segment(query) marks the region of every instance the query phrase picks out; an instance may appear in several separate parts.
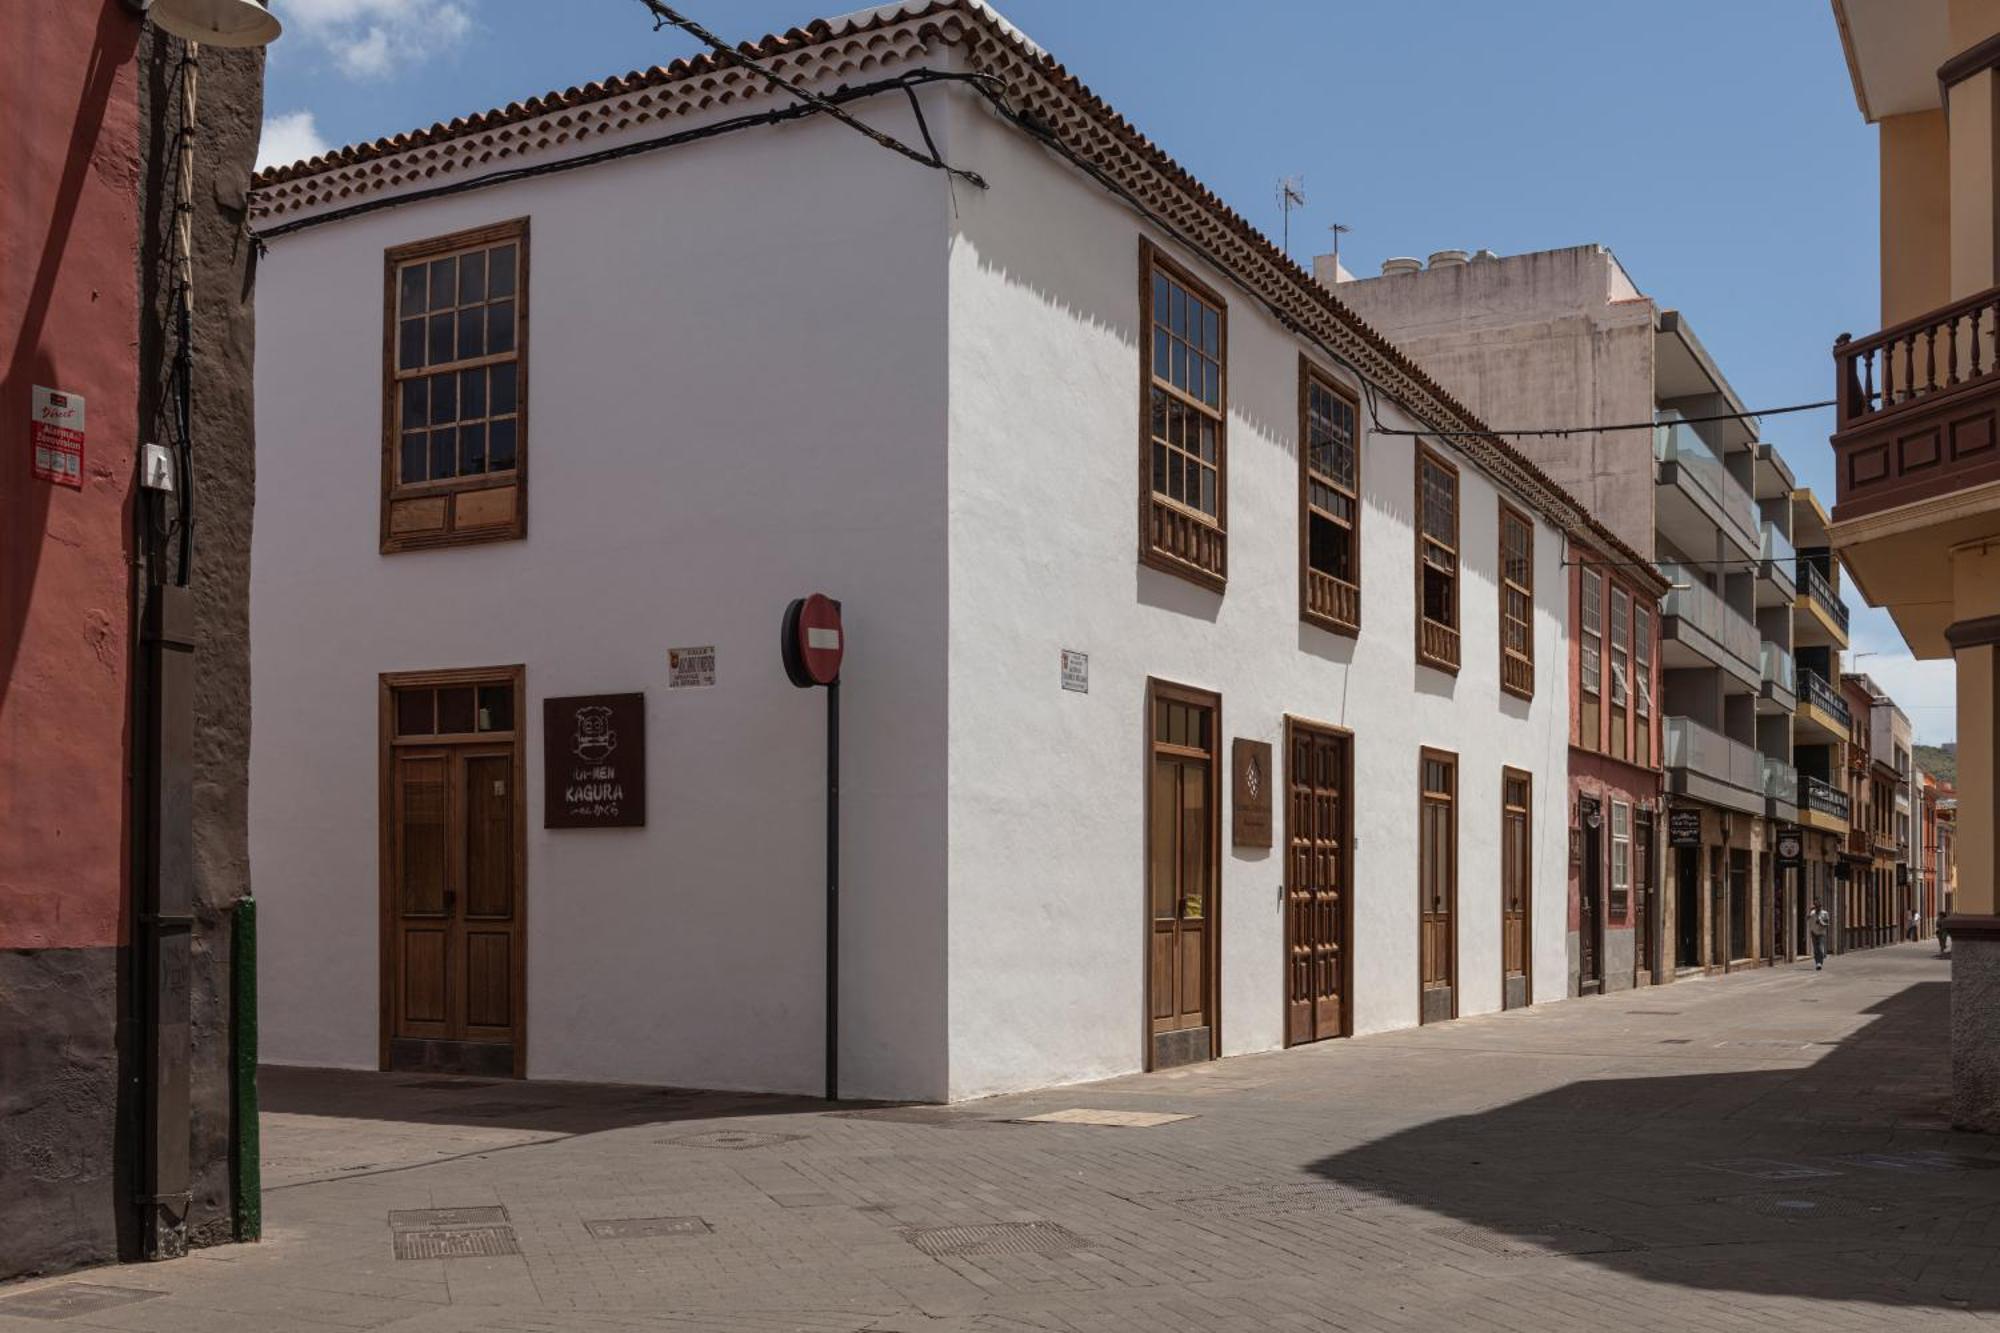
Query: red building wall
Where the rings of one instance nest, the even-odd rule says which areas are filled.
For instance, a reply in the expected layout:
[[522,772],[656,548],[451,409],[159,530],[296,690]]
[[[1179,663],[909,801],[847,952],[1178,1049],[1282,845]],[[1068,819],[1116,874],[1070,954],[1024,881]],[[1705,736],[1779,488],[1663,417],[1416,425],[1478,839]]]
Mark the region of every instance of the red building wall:
[[[131,604],[131,499],[139,386],[137,374],[139,187],[138,25],[116,0],[11,5],[0,53],[0,356],[6,366],[0,388],[0,950],[109,948],[121,943],[128,857],[127,739]],[[28,427],[33,385],[83,394],[87,411],[84,484],[79,491],[31,477]]]

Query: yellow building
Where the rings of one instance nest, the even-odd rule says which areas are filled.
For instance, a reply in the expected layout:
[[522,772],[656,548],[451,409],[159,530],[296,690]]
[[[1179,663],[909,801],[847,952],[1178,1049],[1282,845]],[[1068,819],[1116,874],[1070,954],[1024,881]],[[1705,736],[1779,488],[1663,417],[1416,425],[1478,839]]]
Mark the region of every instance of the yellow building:
[[2000,0],[1832,0],[1860,110],[1880,135],[1882,329],[1835,343],[1837,492],[1828,537],[1868,602],[1888,609],[1918,657],[1957,659],[1959,736],[1958,886],[1952,907],[1954,1120],[1963,1127],[2000,1131],[2000,1004],[2000,921],[1995,902],[1995,656],[2000,644],[2000,225],[1995,157],[2000,156]]

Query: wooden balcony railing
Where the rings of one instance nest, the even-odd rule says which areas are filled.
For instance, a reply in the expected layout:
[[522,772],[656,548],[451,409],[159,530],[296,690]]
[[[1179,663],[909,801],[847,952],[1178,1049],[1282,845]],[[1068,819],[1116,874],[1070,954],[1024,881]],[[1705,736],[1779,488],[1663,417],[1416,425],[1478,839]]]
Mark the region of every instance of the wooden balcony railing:
[[1219,588],[1226,575],[1226,536],[1221,529],[1156,496],[1151,496],[1148,503],[1146,545],[1142,553],[1155,565]]
[[1838,522],[2000,479],[2000,286],[1857,340],[1843,334],[1835,344],[1837,420],[1832,442],[1836,457],[1836,502],[1832,517]]
[[1503,651],[1501,658],[1501,682],[1504,690],[1525,698],[1532,698],[1534,691],[1534,665],[1532,660],[1512,651]]
[[1307,566],[1306,571],[1306,609],[1309,616],[1328,627],[1349,633],[1358,632],[1360,617],[1360,591],[1359,586]]
[[1455,672],[1460,667],[1460,636],[1457,630],[1420,615],[1418,653],[1420,663]]

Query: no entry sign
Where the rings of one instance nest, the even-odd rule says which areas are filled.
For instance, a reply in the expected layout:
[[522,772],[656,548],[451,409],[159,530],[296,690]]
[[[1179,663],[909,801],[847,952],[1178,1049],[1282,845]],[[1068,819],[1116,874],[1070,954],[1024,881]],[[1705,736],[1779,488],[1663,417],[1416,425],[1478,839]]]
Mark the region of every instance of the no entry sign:
[[844,637],[840,603],[819,593],[791,602],[785,615],[782,640],[783,658],[788,677],[798,687],[830,686],[838,683],[844,651]]

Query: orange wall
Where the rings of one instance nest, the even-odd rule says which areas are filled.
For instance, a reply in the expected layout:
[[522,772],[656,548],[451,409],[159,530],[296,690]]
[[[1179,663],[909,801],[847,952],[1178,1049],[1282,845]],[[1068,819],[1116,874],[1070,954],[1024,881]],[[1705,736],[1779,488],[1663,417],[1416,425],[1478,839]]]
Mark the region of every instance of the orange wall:
[[[138,81],[134,59],[140,25],[118,0],[9,5],[7,37],[0,48],[0,342],[0,743],[0,948],[90,947],[119,943],[128,861],[127,754],[131,539],[128,521],[137,409]],[[85,482],[80,492],[30,478],[27,424],[34,384],[80,393],[87,399]]]

